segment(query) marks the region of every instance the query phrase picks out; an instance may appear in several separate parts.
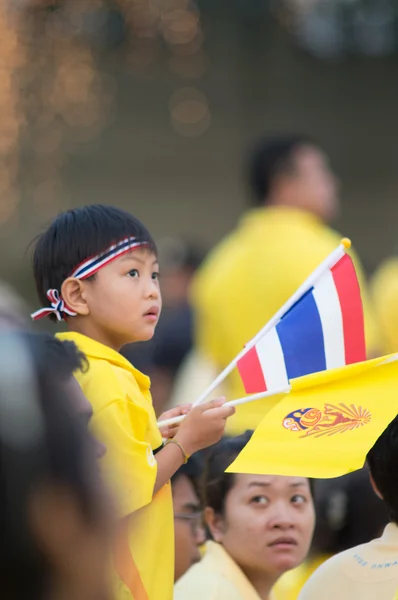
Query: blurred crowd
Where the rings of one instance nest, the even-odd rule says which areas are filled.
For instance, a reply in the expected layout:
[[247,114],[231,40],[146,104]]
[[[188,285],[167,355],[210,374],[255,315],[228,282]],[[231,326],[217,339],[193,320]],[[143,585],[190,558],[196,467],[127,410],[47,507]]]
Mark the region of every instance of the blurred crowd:
[[[170,472],[174,527],[174,599],[277,600],[345,598],[393,599],[398,586],[398,478],[393,471],[398,455],[398,423],[393,421],[368,455],[362,470],[336,479],[318,480],[280,476],[233,474],[224,472],[249,440],[261,417],[261,407],[254,402],[238,408],[227,421],[225,436],[195,445],[199,449],[189,457],[182,442],[176,442],[175,468]],[[3,600],[68,600],[106,600],[113,597],[140,600],[165,600],[171,596],[155,597],[136,586],[142,567],[139,562],[123,566],[125,588],[114,588],[111,554],[129,509],[121,509],[107,478],[101,476],[103,461],[107,461],[118,441],[104,433],[108,422],[92,428],[93,413],[99,423],[97,409],[84,382],[93,356],[69,339],[35,332],[24,301],[5,282],[0,289],[0,586]],[[163,238],[158,243],[163,310],[152,339],[122,346],[119,368],[127,363],[149,376],[155,416],[194,401],[340,241],[341,236],[330,227],[340,210],[339,181],[323,148],[303,134],[261,139],[253,148],[245,166],[251,203],[234,230],[212,250],[182,238]],[[366,339],[369,358],[398,350],[398,257],[390,257],[369,280],[363,272],[360,259],[353,250],[364,306]],[[64,307],[53,303],[51,309],[57,316],[68,304],[82,320],[84,294],[71,284]],[[239,375],[233,372],[217,392],[231,399],[245,395]],[[125,480],[117,483],[118,492],[125,486],[131,496],[144,494],[146,482],[134,489],[125,470]],[[104,319],[107,298],[97,315],[105,332],[111,326]],[[137,525],[138,546],[150,530],[150,520],[143,530]],[[165,545],[159,553],[173,556],[164,532]],[[152,448],[155,460],[168,448]],[[141,469],[131,453],[129,469]],[[168,485],[169,475],[156,491],[154,498]],[[132,510],[138,523],[143,509]],[[96,340],[92,329],[84,334]],[[181,448],[185,464],[178,463]],[[156,566],[150,577],[159,577]],[[163,528],[161,520],[152,526]]]

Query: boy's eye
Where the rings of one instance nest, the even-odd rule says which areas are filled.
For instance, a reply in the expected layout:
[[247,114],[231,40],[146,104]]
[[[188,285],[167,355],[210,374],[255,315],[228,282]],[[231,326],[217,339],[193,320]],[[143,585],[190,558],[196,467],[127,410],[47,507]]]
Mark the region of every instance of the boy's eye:
[[129,277],[136,278],[139,276],[139,273],[137,269],[133,269],[129,271],[128,274]]
[[159,280],[160,278],[160,273],[158,272],[153,272],[152,275],[152,279],[155,280]]

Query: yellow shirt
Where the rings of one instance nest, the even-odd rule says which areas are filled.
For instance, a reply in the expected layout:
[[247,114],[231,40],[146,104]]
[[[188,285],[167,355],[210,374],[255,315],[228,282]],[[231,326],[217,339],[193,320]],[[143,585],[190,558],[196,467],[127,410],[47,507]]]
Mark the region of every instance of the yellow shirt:
[[[319,264],[339,245],[341,237],[311,214],[297,209],[286,207],[269,207],[251,211],[245,216],[240,224],[210,255],[196,275],[191,292],[191,298],[196,316],[196,346],[199,352],[211,359],[221,371],[241,351],[244,346],[269,320],[283,305]],[[260,404],[254,402],[238,407],[235,416],[227,421],[228,433],[239,433],[248,428],[255,428],[262,416]],[[354,256],[364,301],[366,333],[368,351],[377,348],[377,331],[365,291],[364,280],[358,259]],[[229,400],[246,395],[236,368],[227,379]]]
[[299,600],[351,600],[355,599],[366,600],[391,600],[396,592],[398,584],[398,527],[390,523],[385,529],[382,537],[352,548],[334,556],[322,564],[308,580],[299,596]]
[[383,349],[385,354],[394,353],[398,351],[398,258],[394,257],[387,260],[382,264],[373,277],[372,282],[372,288],[373,300],[384,344]]
[[273,589],[273,593],[275,597],[275,600],[297,600],[304,585],[315,570],[328,558],[328,556],[316,557],[318,558],[309,559],[299,566],[298,567],[283,574],[276,584]]
[[94,411],[92,422],[93,434],[106,445],[107,453],[100,462],[106,480],[115,496],[120,519],[120,525],[114,554],[115,578],[115,599],[123,600],[171,600],[173,595],[174,555],[174,528],[171,489],[170,482],[153,496],[153,492],[157,471],[157,464],[152,451],[160,446],[162,442],[151,400],[149,378],[138,371],[119,353],[104,345],[80,334],[71,332],[59,335],[60,339],[73,340],[89,360],[89,370],[85,373],[78,373],[77,378]]
[[238,566],[219,543],[207,541],[205,554],[200,562],[190,568],[178,581],[175,586],[174,600],[260,600],[260,597],[252,585]]

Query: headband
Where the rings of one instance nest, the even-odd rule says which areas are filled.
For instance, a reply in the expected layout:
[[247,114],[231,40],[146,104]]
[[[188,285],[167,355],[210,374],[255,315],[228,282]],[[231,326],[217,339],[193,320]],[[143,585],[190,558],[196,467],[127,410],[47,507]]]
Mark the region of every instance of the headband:
[[[122,255],[127,253],[135,248],[148,245],[149,242],[137,241],[135,237],[129,237],[111,246],[106,250],[100,254],[85,260],[80,265],[75,268],[70,277],[81,280],[87,279],[96,273],[103,267]],[[46,294],[50,303],[49,307],[43,308],[31,314],[32,319],[36,320],[55,314],[58,321],[65,320],[65,315],[76,316],[77,313],[68,308],[57,289],[49,289]]]

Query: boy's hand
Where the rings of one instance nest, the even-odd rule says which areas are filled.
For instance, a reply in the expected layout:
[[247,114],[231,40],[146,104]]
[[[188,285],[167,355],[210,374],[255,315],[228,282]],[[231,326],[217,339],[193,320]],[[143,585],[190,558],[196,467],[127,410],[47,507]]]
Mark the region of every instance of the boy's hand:
[[231,416],[235,413],[235,408],[230,406],[224,406],[225,402],[225,398],[219,398],[199,405],[192,408],[182,422],[176,436],[176,440],[179,441],[187,454],[191,455],[198,451],[214,444],[220,440],[224,433],[227,418]]
[[[158,421],[163,421],[175,417],[188,414],[192,407],[192,404],[183,404],[166,411],[159,417]],[[160,427],[160,431],[163,438],[170,438],[175,436],[181,424],[182,423],[177,423],[173,425],[167,425]]]

